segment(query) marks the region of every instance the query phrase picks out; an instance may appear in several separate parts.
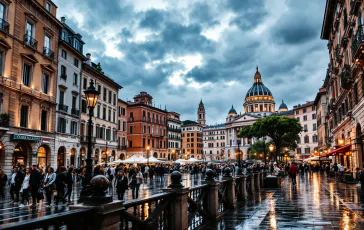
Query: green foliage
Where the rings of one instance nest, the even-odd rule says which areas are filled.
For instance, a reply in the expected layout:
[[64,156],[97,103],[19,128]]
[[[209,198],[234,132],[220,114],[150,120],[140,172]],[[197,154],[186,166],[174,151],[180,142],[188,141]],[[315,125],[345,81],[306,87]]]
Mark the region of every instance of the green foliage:
[[238,137],[249,138],[253,137],[260,138],[265,137],[269,137],[275,146],[276,157],[281,150],[285,147],[294,148],[297,146],[297,141],[299,137],[299,133],[302,131],[302,127],[297,119],[281,116],[270,116],[258,120],[251,126],[243,127],[239,133]]
[[10,117],[8,113],[2,113],[4,114],[0,114],[0,119],[3,121],[7,121],[11,118]]

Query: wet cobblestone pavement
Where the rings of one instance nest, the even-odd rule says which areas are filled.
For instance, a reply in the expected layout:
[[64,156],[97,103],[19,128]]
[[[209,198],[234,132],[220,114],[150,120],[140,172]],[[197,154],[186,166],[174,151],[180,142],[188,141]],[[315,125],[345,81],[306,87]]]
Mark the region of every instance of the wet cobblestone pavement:
[[[264,189],[260,192],[252,196],[235,210],[228,211],[219,222],[207,228],[208,229],[306,229],[364,229],[364,193],[360,193],[360,187],[336,182],[334,179],[328,179],[323,175],[313,173],[305,176],[303,180],[297,178],[297,186],[292,186],[289,178],[285,178],[281,189],[277,190],[270,190]],[[28,208],[20,208],[9,205],[9,198],[7,197],[6,201],[0,205],[0,224],[12,222],[17,222],[56,213],[69,211],[67,206],[56,206],[46,209],[43,201],[35,211]],[[170,182],[169,176],[167,174],[162,182],[157,178],[142,185],[139,194],[139,198],[143,198],[160,192],[162,188],[167,186]],[[192,187],[201,184],[201,175],[193,176],[185,174],[182,182],[185,186]],[[76,203],[77,198],[80,188],[76,186],[74,196],[74,203]],[[129,190],[126,200],[131,200],[131,191]]]

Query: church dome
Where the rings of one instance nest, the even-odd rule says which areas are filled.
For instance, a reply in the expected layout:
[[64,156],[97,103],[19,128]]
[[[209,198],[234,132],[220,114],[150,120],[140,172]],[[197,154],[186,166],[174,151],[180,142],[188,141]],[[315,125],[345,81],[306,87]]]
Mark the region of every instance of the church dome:
[[254,78],[254,82],[253,86],[249,89],[246,95],[246,98],[253,96],[272,96],[272,94],[270,90],[263,84],[260,73],[258,70],[258,66],[256,69],[256,72]]
[[229,114],[233,113],[236,114],[237,114],[236,110],[234,109],[233,104],[230,110],[229,109]]
[[285,104],[283,100],[282,99],[282,103],[279,107],[279,109],[288,109],[287,105]]

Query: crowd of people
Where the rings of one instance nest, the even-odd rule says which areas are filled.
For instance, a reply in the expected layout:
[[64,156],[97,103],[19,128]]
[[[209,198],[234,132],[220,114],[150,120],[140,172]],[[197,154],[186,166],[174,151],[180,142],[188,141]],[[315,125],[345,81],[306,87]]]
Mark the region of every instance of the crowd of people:
[[[32,208],[36,208],[39,201],[45,199],[46,207],[50,207],[53,199],[53,205],[58,205],[61,201],[63,206],[70,203],[75,183],[85,187],[86,179],[86,168],[82,166],[78,168],[70,167],[66,168],[62,166],[55,171],[53,167],[48,167],[44,168],[33,165],[32,167],[22,168],[14,167],[11,175],[6,175],[0,167],[0,202],[3,202],[5,198],[5,188],[8,184],[10,196],[10,203],[22,207],[30,206]],[[100,165],[96,165],[93,169],[93,175],[104,175],[110,180],[110,188],[114,188],[119,200],[123,200],[127,190],[131,189],[132,196],[133,200],[138,198],[139,190],[141,184],[146,183],[148,179],[152,181],[155,179],[163,182],[165,175],[175,170],[192,175],[204,174],[209,169],[213,170],[216,178],[223,174],[226,167],[230,168],[233,175],[237,173],[238,169],[237,163],[220,163],[216,164],[208,163],[195,163],[186,165],[174,164],[155,164],[151,165],[139,164],[121,164],[112,166]],[[291,163],[279,164],[270,162],[266,164],[262,163],[248,164],[243,162],[241,166],[244,175],[250,171],[260,171],[264,169],[274,176],[290,176],[294,186],[298,174],[303,182],[304,175],[310,172],[318,172],[325,174],[329,177],[334,177],[339,180],[347,171],[346,167],[336,164],[326,164]],[[364,170],[357,169],[356,174],[356,180],[364,185]]]

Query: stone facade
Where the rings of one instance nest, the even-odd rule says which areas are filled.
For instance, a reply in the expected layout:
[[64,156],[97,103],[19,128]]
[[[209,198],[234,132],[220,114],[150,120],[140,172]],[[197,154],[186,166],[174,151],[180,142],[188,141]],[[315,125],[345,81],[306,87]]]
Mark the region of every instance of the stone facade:
[[203,134],[204,152],[205,160],[208,161],[219,160],[223,157],[225,149],[226,139],[226,129],[225,124],[218,124],[220,125],[216,125],[206,126],[203,130]]
[[125,160],[127,156],[127,150],[126,152],[128,140],[127,137],[127,102],[124,101],[120,99],[118,99],[118,144],[117,159]]
[[176,160],[181,158],[182,157],[181,152],[182,147],[181,132],[181,126],[182,122],[180,120],[180,114],[179,114],[175,112],[168,112],[167,116],[168,116],[167,120],[168,124],[168,152],[167,159],[170,160]]
[[181,126],[182,132],[182,158],[185,159],[193,158],[197,159],[202,160],[204,159],[203,152],[203,126],[200,124],[193,121],[184,121]]

